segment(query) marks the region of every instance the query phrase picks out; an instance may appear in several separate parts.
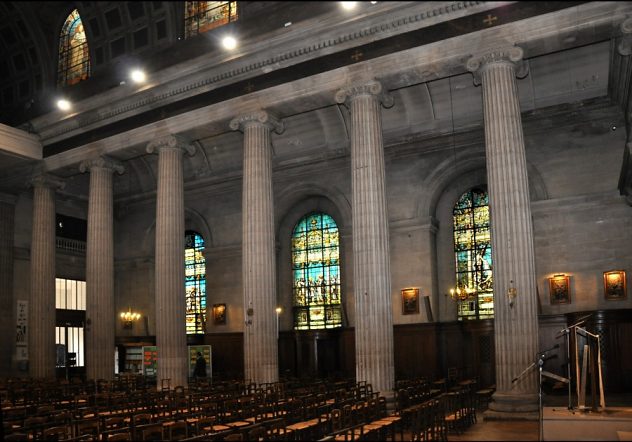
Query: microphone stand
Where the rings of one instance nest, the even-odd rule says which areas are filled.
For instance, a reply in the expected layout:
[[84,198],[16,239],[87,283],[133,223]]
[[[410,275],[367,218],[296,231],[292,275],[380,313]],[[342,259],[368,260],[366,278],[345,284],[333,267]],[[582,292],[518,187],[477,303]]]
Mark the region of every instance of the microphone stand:
[[542,425],[543,418],[542,395],[542,368],[546,357],[546,353],[555,349],[559,347],[559,344],[549,349],[539,352],[538,353],[535,360],[527,367],[517,377],[512,380],[512,384],[516,382],[520,379],[533,367],[537,364],[538,365],[539,379],[539,391],[538,395],[539,401],[539,415],[538,419],[539,425],[539,440],[542,441],[544,440],[543,435],[543,423]]
[[566,349],[567,371],[568,381],[568,410],[572,410],[572,393],[571,386],[572,382],[570,353],[570,336],[571,330],[583,325],[586,321],[593,314],[589,314],[579,319],[575,324],[574,324],[560,330],[557,337],[561,336],[562,333],[565,337]]

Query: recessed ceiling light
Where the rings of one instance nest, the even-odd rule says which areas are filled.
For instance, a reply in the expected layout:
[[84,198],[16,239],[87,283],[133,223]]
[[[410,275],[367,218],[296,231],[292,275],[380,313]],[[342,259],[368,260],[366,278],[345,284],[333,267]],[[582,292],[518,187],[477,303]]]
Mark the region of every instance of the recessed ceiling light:
[[71,102],[65,99],[59,99],[57,102],[57,106],[60,110],[65,111],[67,111],[71,109]]
[[343,9],[348,10],[352,10],[356,7],[358,2],[352,1],[341,1],[340,3]]
[[130,76],[132,80],[136,83],[144,83],[146,80],[146,75],[142,70],[136,69],[131,72]]
[[223,47],[226,49],[230,50],[235,49],[237,45],[237,41],[234,37],[230,36],[227,36],[223,38],[222,43]]

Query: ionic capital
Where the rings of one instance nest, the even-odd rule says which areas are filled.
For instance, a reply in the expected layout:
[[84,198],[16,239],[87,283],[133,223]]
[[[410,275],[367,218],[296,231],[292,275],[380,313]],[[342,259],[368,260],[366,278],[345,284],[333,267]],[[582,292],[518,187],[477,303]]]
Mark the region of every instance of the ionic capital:
[[191,156],[195,155],[196,151],[195,147],[179,136],[175,135],[168,135],[163,137],[157,138],[153,140],[147,145],[146,149],[147,153],[158,153],[162,149],[179,149],[188,155]]
[[105,169],[111,172],[115,172],[119,174],[119,175],[125,172],[125,168],[120,162],[108,157],[104,156],[100,156],[98,157],[82,161],[79,166],[80,173],[84,173],[90,171],[94,168]]
[[346,104],[347,101],[355,99],[356,97],[369,95],[376,96],[380,103],[387,108],[392,107],[394,102],[392,96],[383,90],[382,84],[379,81],[373,80],[368,82],[344,87],[336,92],[335,97],[336,102],[340,104]]
[[65,186],[65,182],[60,178],[49,174],[44,172],[40,172],[33,176],[31,178],[28,184],[29,186],[34,187],[51,188],[55,190],[62,190]]
[[490,51],[486,53],[474,56],[469,59],[466,64],[467,70],[473,73],[475,85],[481,85],[481,73],[485,70],[497,64],[509,64],[513,66],[517,77],[522,78],[526,76],[528,72],[528,66],[523,59],[524,52],[522,48],[517,46],[510,46],[512,47],[501,48]]
[[622,38],[617,47],[619,54],[623,56],[627,56],[632,55],[632,16],[621,23],[620,27],[622,34]]
[[284,130],[284,126],[282,121],[268,111],[262,110],[258,110],[253,112],[244,114],[237,117],[230,121],[229,126],[231,130],[238,130],[243,132],[245,128],[251,125],[263,125],[274,131],[278,134],[282,133]]

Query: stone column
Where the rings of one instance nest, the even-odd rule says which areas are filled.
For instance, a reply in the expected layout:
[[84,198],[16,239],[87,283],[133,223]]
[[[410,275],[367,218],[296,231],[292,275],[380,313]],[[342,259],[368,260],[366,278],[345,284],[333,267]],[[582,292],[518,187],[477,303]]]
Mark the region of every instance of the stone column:
[[170,387],[188,386],[188,356],[185,321],[186,313],[185,290],[184,253],[185,227],[184,222],[183,154],[194,155],[196,149],[173,135],[152,141],[147,147],[147,153],[157,152],[159,156],[158,164],[156,226],[155,265],[156,340],[158,354],[157,369],[157,388],[161,390],[161,379],[170,379]]
[[277,300],[276,283],[274,214],[270,131],[282,132],[283,128],[282,123],[266,111],[260,110],[234,118],[230,123],[231,130],[241,130],[244,134],[243,188],[242,199],[242,272],[243,296],[245,315],[244,352],[245,380],[259,384],[278,381],[278,346],[276,326],[276,304]]
[[[537,366],[532,367],[522,378],[514,381],[536,358],[538,350],[538,328],[536,279],[532,223],[526,159],[516,77],[526,75],[526,67],[522,61],[523,51],[518,46],[494,51],[468,60],[467,67],[475,76],[475,80],[482,84],[482,90],[486,147],[486,161],[490,211],[494,285],[494,308],[496,371],[496,392],[490,405],[491,412],[532,412],[538,410],[538,385]],[[510,295],[515,291],[515,298]]]
[[103,156],[81,162],[79,168],[82,173],[89,171],[90,175],[87,228],[86,259],[86,315],[85,340],[86,372],[87,379],[96,380],[101,379],[112,380],[114,376],[115,324],[114,286],[113,189],[112,173],[116,172],[122,174],[125,168],[119,163]]
[[338,90],[335,98],[338,103],[346,103],[350,110],[351,119],[350,130],[352,177],[353,262],[355,307],[356,380],[371,383],[373,390],[391,398],[394,385],[394,359],[388,214],[385,187],[385,172],[380,105],[392,106],[392,97],[383,93],[381,84],[375,80],[367,83]]
[[28,308],[28,337],[29,373],[31,377],[40,378],[54,378],[56,361],[55,334],[56,293],[55,288],[56,271],[55,266],[56,241],[55,224],[56,217],[55,206],[55,189],[63,187],[63,183],[57,178],[47,174],[41,174],[30,181],[34,188],[33,199],[33,217],[31,251],[31,296]]

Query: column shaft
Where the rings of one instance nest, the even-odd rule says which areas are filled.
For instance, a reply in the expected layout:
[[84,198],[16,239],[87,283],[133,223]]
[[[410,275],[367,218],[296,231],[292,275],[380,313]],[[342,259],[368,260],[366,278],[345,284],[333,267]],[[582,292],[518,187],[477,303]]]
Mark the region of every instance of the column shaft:
[[[514,63],[522,57],[522,50],[513,47],[506,56],[499,52],[485,61],[480,71],[483,93],[484,120],[486,141],[486,155],[491,221],[491,234],[494,269],[494,297],[496,372],[497,391],[490,409],[510,412],[537,411],[537,366],[519,380],[511,382],[518,376],[535,360],[538,349],[538,329],[535,260],[526,158],[516,79],[516,67]],[[513,302],[508,295],[508,291],[515,287],[517,295]]]
[[90,168],[90,182],[88,212],[86,255],[86,370],[87,378],[95,380],[99,379],[112,380],[114,375],[115,326],[114,287],[113,226],[113,210],[112,177],[113,169],[103,165],[92,164]]
[[375,82],[339,94],[336,100],[341,101],[344,95],[349,96],[351,120],[352,205],[353,231],[353,251],[354,287],[356,318],[355,332],[356,352],[356,377],[358,381],[366,381],[371,384],[374,391],[379,391],[385,395],[390,395],[394,387],[394,358],[390,263],[388,217],[385,186],[385,171],[379,94],[382,86]]
[[29,356],[29,372],[31,377],[40,378],[54,378],[56,361],[55,338],[55,215],[55,190],[47,181],[34,182],[33,207],[33,218],[31,252],[31,298],[28,306],[29,316],[28,326]]
[[156,303],[156,340],[158,353],[157,376],[159,390],[163,379],[170,379],[171,388],[188,385],[188,357],[185,320],[186,314],[185,292],[184,249],[185,232],[184,221],[183,153],[191,147],[180,146],[174,137],[170,137],[166,140],[160,140],[155,144],[151,143],[147,151],[157,148],[159,154],[156,223],[155,279]]
[[276,304],[276,276],[271,147],[270,140],[271,124],[281,125],[264,111],[234,119],[230,126],[234,129],[241,127],[244,134],[244,160],[242,206],[242,264],[243,298],[245,313],[244,353],[245,379],[259,384],[278,381],[278,354]]

